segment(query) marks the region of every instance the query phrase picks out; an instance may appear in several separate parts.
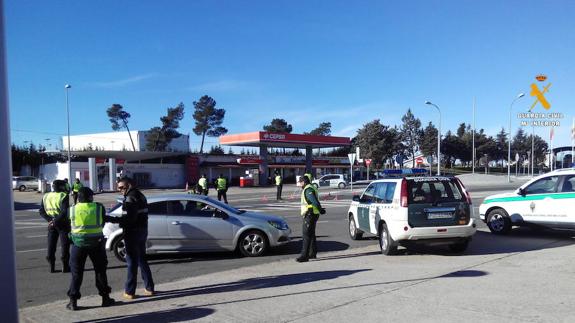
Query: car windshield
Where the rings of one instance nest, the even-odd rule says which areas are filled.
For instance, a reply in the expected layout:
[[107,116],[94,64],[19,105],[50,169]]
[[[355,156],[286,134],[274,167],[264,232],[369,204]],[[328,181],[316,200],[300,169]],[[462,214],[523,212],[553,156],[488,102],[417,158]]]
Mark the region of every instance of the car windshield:
[[440,202],[455,202],[464,201],[465,198],[459,186],[454,181],[449,178],[442,178],[432,178],[408,180],[408,185],[409,203],[432,203],[434,204]]
[[108,213],[111,213],[122,206],[122,204],[123,203],[119,202],[113,206],[112,207],[108,209]]
[[210,203],[211,203],[215,206],[220,209],[222,209],[228,212],[236,214],[241,214],[246,212],[244,210],[240,210],[230,206],[230,205],[222,203],[222,202],[212,199],[208,199]]

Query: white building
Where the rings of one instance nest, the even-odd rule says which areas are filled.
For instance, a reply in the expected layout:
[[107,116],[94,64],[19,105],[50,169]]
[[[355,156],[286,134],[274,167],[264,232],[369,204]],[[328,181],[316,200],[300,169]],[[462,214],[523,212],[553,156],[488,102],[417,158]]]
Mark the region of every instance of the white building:
[[[131,135],[136,151],[146,151],[146,139],[149,131],[120,131],[114,132],[78,135],[70,136],[70,146],[72,151],[98,150],[109,151],[134,151],[130,138]],[[176,152],[189,152],[189,135],[183,135],[178,138],[173,139],[168,146],[167,151]],[[68,150],[68,136],[62,136],[63,150]]]

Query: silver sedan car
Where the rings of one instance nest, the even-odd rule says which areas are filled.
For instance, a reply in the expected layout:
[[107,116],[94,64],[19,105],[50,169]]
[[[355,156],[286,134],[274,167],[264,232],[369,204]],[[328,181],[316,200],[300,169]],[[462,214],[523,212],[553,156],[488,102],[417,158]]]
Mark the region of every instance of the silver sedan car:
[[[157,195],[147,197],[149,214],[148,227],[147,253],[172,252],[195,252],[230,251],[238,250],[245,256],[254,257],[263,255],[269,248],[285,244],[290,241],[291,230],[282,217],[240,210],[206,196],[201,195],[180,193],[181,194]],[[118,260],[125,261],[125,250],[122,230],[116,223],[105,223],[104,234],[107,239],[106,244],[106,249],[113,252]],[[121,216],[121,202],[109,211],[110,216]]]

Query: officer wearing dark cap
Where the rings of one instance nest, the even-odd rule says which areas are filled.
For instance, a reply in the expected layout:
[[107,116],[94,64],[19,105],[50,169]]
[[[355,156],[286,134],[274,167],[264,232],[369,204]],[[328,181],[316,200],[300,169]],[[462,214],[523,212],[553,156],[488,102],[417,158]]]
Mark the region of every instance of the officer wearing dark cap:
[[298,262],[307,262],[310,258],[315,260],[317,252],[315,228],[316,230],[316,224],[320,214],[325,214],[325,209],[321,207],[316,190],[312,186],[308,176],[302,176],[299,180],[302,185],[301,204],[301,214],[303,218],[302,233],[302,249],[300,255],[296,260]]
[[66,189],[66,183],[62,180],[54,180],[52,184],[54,191],[45,193],[40,204],[39,213],[48,223],[48,237],[47,259],[50,265],[50,272],[55,273],[55,257],[58,240],[60,240],[61,248],[61,258],[63,265],[62,272],[70,272],[69,263],[70,252],[69,254],[70,242],[68,236],[70,229],[67,213],[69,205],[69,198]]
[[72,274],[68,295],[70,300],[66,307],[71,310],[77,310],[77,300],[81,297],[80,290],[82,283],[86,259],[89,256],[94,268],[96,284],[99,294],[102,298],[102,307],[106,307],[114,304],[115,300],[109,297],[111,289],[108,283],[106,271],[108,263],[105,248],[105,243],[102,230],[104,225],[105,215],[105,207],[100,203],[93,202],[93,191],[87,187],[81,187],[78,191],[78,203],[69,209],[69,214],[71,230],[70,235],[72,241],[70,265]]

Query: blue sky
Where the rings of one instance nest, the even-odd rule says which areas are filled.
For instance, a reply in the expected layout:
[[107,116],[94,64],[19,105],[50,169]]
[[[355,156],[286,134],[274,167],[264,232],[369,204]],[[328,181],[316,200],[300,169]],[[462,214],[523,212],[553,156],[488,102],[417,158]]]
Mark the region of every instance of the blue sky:
[[[37,144],[54,143],[66,133],[65,84],[70,83],[71,134],[82,134],[112,131],[105,110],[114,103],[122,104],[132,115],[129,126],[134,130],[145,130],[158,125],[167,108],[183,102],[187,109],[180,131],[191,134],[192,149],[199,147],[200,137],[193,135],[193,102],[205,94],[212,96],[226,112],[224,124],[231,134],[259,130],[274,118],[283,118],[293,125],[294,133],[308,131],[325,121],[332,122],[332,135],[353,136],[362,125],[377,118],[387,125],[399,125],[408,107],[425,124],[430,121],[438,125],[438,111],[424,104],[427,99],[441,107],[442,131],[455,130],[460,122],[471,123],[474,97],[476,101],[476,126],[493,135],[509,124],[509,106],[518,93],[525,92],[526,96],[514,103],[513,134],[520,125],[515,113],[526,111],[535,99],[528,94],[537,74],[543,73],[549,78],[538,86],[553,83],[545,96],[552,106],[549,112],[564,113],[560,128],[555,129],[554,145],[570,145],[570,127],[574,116],[575,62],[575,1],[203,1],[113,1],[7,0],[5,11],[12,141],[21,145],[26,139]],[[549,139],[549,128],[536,128],[535,133]],[[208,138],[207,145],[217,144],[217,138]],[[545,112],[539,104],[533,112]]]

